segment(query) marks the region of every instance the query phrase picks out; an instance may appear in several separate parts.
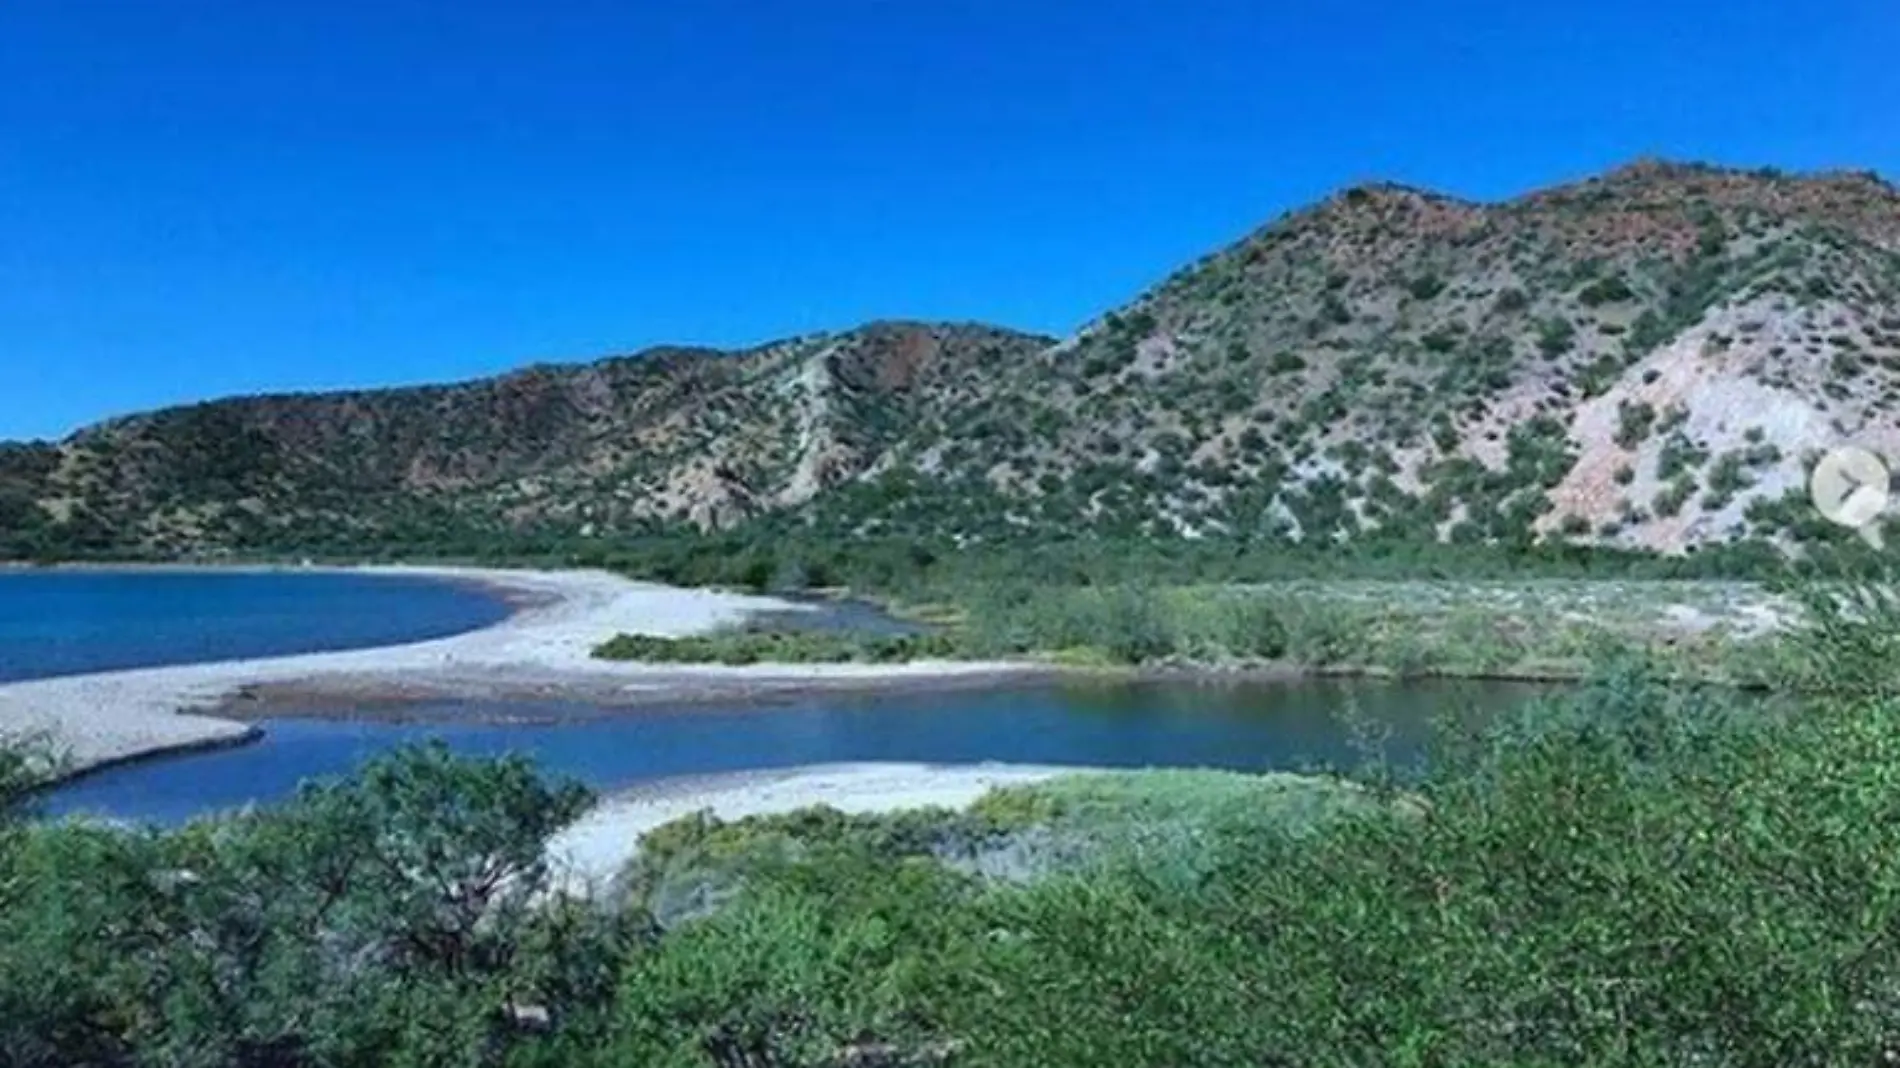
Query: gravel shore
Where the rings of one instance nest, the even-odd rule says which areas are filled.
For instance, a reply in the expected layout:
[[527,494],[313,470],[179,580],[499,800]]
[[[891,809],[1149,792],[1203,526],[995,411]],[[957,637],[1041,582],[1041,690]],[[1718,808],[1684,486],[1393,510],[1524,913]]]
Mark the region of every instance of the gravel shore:
[[704,809],[724,820],[789,812],[821,804],[848,813],[881,813],[932,807],[964,808],[995,787],[1037,782],[1091,770],[1073,767],[992,764],[948,766],[900,763],[854,763],[663,780],[613,794],[549,842],[547,855],[565,892],[587,894],[606,886],[636,853],[641,836],[660,826]]
[[0,737],[38,736],[66,755],[68,774],[161,753],[240,743],[255,737],[259,728],[243,720],[265,717],[280,706],[361,702],[366,706],[432,699],[561,699],[635,707],[696,699],[746,697],[797,690],[934,683],[1023,673],[1021,665],[953,663],[705,666],[608,662],[592,658],[593,647],[621,631],[678,638],[738,622],[756,612],[797,610],[797,606],[777,599],[635,582],[607,572],[378,567],[351,569],[362,574],[428,578],[483,585],[517,605],[517,612],[497,625],[451,637],[390,647],[113,672],[0,685]]

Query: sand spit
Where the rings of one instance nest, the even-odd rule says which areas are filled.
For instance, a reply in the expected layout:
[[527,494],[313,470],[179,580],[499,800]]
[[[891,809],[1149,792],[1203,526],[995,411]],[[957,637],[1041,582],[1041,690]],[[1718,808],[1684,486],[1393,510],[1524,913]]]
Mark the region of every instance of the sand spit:
[[861,763],[809,766],[790,769],[659,780],[612,795],[548,842],[548,856],[559,883],[569,893],[594,893],[605,887],[636,853],[641,836],[659,826],[706,809],[725,820],[789,812],[822,804],[849,813],[880,813],[931,807],[964,808],[995,787],[1045,781],[1059,776],[1089,772],[1088,768],[1009,764],[941,765],[895,763]]
[[777,599],[642,583],[601,571],[534,571],[409,567],[351,568],[356,573],[475,583],[496,591],[518,607],[511,617],[493,626],[442,639],[368,649],[111,672],[0,685],[0,737],[40,736],[67,755],[69,773],[166,752],[240,743],[257,735],[241,716],[270,708],[270,700],[387,702],[432,699],[564,699],[627,706],[661,704],[690,697],[743,697],[794,690],[994,677],[1024,669],[1006,664],[807,665],[691,666],[604,662],[591,657],[592,648],[619,631],[678,637],[736,623],[756,612],[797,610],[798,606]]

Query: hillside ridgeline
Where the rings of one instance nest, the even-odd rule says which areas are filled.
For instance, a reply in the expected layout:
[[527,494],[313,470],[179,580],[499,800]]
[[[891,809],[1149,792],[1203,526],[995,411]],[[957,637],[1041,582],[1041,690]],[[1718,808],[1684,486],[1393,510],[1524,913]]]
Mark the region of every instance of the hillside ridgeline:
[[1802,493],[1806,466],[1820,450],[1851,441],[1900,458],[1900,191],[1867,173],[1797,176],[1650,161],[1505,202],[1483,205],[1389,184],[1356,187],[1270,224],[1060,341],[986,326],[886,322],[732,353],[672,348],[451,386],[227,400],[113,420],[55,444],[0,445],[0,554],[282,551],[435,543],[446,533],[501,541],[531,533],[580,539],[671,529],[732,529],[768,517],[837,535],[878,531],[968,539],[1039,528],[1138,536],[1170,534],[1301,540],[1380,538],[1521,544],[1551,538],[1668,553],[1747,537],[1784,541],[1827,534]]

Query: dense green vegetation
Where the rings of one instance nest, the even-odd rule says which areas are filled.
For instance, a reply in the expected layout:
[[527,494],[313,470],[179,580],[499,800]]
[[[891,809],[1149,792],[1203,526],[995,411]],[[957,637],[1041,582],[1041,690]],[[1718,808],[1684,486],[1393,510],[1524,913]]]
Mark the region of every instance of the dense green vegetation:
[[465,763],[425,748],[372,765],[353,783],[311,784],[294,802],[267,814],[206,821],[171,834],[70,824],[13,827],[0,862],[0,1063],[19,1066],[114,1065],[481,1064],[491,1056],[509,1006],[523,1000],[562,1005],[605,996],[615,956],[628,938],[608,913],[531,901],[547,877],[541,854],[544,837],[579,814],[589,799],[583,790],[541,782],[525,762]]
[[[0,1064],[21,1065],[827,1066],[862,1065],[1703,1065],[1874,1064],[1893,1054],[1900,979],[1900,741],[1900,600],[1887,589],[1839,585],[1804,592],[1813,617],[1793,643],[1813,692],[1797,703],[1736,705],[1724,692],[1663,684],[1643,657],[1605,660],[1586,686],[1479,729],[1448,717],[1425,770],[1399,778],[1376,757],[1334,781],[1181,772],[1074,779],[995,793],[968,811],[853,817],[823,810],[725,824],[702,815],[662,828],[606,898],[584,903],[554,893],[541,842],[587,803],[584,791],[539,780],[522,762],[462,762],[430,748],[396,753],[347,781],[313,784],[288,805],[164,832],[10,822],[0,839]],[[12,756],[0,770],[9,812],[23,812],[28,766]]]
[[[1103,586],[1138,582],[1158,586],[1329,578],[1521,579],[1526,578],[1759,578],[1786,574],[1789,561],[1769,546],[1740,543],[1677,556],[1553,544],[1487,545],[1374,540],[1350,546],[1298,547],[1271,540],[1067,536],[1043,530],[966,545],[911,530],[856,536],[789,523],[765,523],[713,536],[665,533],[602,544],[554,538],[483,546],[442,544],[419,556],[499,563],[541,563],[604,567],[656,582],[780,592],[846,587],[858,593],[926,602],[985,584]],[[1815,551],[1826,554],[1830,567],[1878,563],[1850,532]]]

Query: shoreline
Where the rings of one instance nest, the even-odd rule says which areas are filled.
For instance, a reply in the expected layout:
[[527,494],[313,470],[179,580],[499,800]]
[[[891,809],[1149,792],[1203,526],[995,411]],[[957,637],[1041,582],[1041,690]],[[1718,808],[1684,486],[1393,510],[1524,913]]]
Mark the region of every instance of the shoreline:
[[[921,661],[897,664],[822,663],[818,664],[764,663],[746,666],[647,664],[633,687],[624,672],[609,677],[534,675],[474,680],[353,678],[265,683],[240,688],[214,710],[219,717],[262,726],[279,719],[405,724],[545,725],[582,722],[635,712],[687,709],[713,704],[755,709],[822,694],[905,694],[955,692],[1014,683],[1033,684],[1076,675],[1041,665],[952,661]],[[489,705],[450,715],[444,707],[461,702]]]
[[[256,740],[266,699],[373,703],[520,698],[567,700],[625,708],[648,707],[702,694],[706,700],[947,680],[1016,678],[1041,669],[1031,665],[948,662],[898,665],[652,665],[595,660],[592,648],[621,631],[679,638],[742,621],[759,612],[797,610],[793,603],[773,598],[642,583],[603,571],[550,571],[409,566],[325,567],[245,567],[230,570],[326,572],[473,584],[505,600],[514,610],[499,623],[452,636],[396,645],[255,659],[175,665],[0,683],[0,737],[41,739],[61,758],[57,781],[135,760]],[[149,565],[172,570],[209,570],[168,565]],[[116,568],[149,569],[147,565],[104,565]]]
[[[811,603],[710,589],[674,587],[628,579],[605,571],[374,565],[100,563],[71,565],[72,570],[141,572],[322,573],[454,584],[479,590],[506,603],[511,613],[495,624],[449,636],[389,646],[134,669],[0,684],[0,737],[38,736],[64,755],[55,783],[130,762],[256,741],[273,719],[298,718],[401,723],[560,723],[636,711],[724,704],[756,707],[822,693],[908,692],[983,688],[1011,683],[1117,681],[1222,684],[1360,678],[1377,681],[1446,680],[1553,685],[1576,683],[1582,674],[1566,665],[1534,661],[1479,673],[1440,669],[1411,675],[1368,665],[1307,665],[1290,662],[1218,664],[1172,663],[1129,667],[1036,660],[713,664],[596,660],[592,649],[620,632],[684,638],[759,616],[811,610]],[[519,715],[442,707],[456,702],[524,705]]]
[[1033,784],[1071,775],[1084,775],[1111,770],[1098,767],[1008,763],[942,764],[899,762],[860,762],[820,764],[657,779],[600,796],[589,811],[550,838],[543,851],[555,873],[555,885],[568,894],[592,895],[604,890],[637,853],[642,838],[653,829],[704,810],[723,821],[786,813],[821,805],[851,814],[878,814],[935,807],[963,809],[997,787]]
[[[502,682],[482,681],[461,686],[440,683],[404,689],[387,680],[338,679],[318,686],[266,683],[241,688],[216,710],[219,716],[259,725],[282,719],[395,724],[561,725],[610,718],[631,711],[666,711],[715,704],[757,710],[815,695],[876,693],[882,695],[949,693],[1006,686],[1156,684],[1219,687],[1327,681],[1393,684],[1466,682],[1543,689],[1582,683],[1586,674],[1535,669],[1466,673],[1450,671],[1404,674],[1374,666],[1313,667],[1290,662],[1237,665],[1183,663],[1135,667],[1070,665],[1029,660],[996,663],[948,660],[871,664],[852,662],[759,663],[743,667],[631,661],[652,671],[647,681],[657,689],[629,694],[620,678],[536,682],[525,677]],[[495,706],[448,713],[440,706],[461,701]],[[828,671],[823,676],[790,674],[801,669]],[[759,674],[739,678],[741,670]]]

